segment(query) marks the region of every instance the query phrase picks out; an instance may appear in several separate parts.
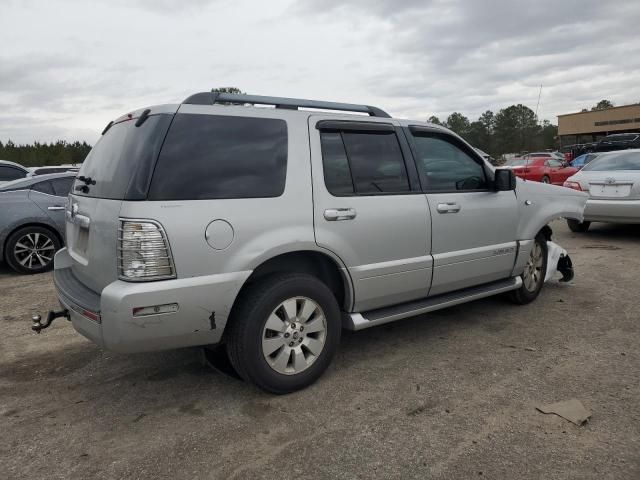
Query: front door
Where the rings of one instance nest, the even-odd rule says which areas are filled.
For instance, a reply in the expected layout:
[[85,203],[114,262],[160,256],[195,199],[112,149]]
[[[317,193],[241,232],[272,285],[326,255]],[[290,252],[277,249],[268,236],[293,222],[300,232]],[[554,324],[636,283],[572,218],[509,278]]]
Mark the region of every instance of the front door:
[[431,296],[509,277],[514,265],[516,255],[517,203],[514,191],[496,192],[491,189],[492,173],[487,164],[467,145],[456,137],[445,132],[427,127],[410,127],[406,131],[413,149],[431,214],[432,226],[432,252],[434,264]]
[[430,253],[430,215],[426,199],[421,193],[406,141],[397,135],[402,133],[390,119],[367,119],[363,121],[331,120],[331,116],[317,115],[309,118],[309,127],[312,158],[315,236],[318,245],[333,252],[343,261],[353,281],[355,297],[353,311],[363,311],[395,304],[427,296],[432,274],[432,263]]

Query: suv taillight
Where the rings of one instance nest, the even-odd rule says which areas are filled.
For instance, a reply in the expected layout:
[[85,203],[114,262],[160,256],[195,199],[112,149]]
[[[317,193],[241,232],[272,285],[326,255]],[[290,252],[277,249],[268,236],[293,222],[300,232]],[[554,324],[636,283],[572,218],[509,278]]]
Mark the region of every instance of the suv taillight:
[[131,281],[143,281],[176,278],[175,268],[167,237],[161,225],[155,221],[147,220],[138,220],[120,219],[117,253],[118,257],[118,274],[120,279]]

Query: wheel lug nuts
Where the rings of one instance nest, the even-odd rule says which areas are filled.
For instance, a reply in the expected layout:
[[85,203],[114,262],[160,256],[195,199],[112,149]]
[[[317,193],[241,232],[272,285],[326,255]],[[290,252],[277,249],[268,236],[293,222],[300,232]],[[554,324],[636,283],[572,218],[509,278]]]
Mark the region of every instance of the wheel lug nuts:
[[294,346],[294,342],[293,341],[289,343],[289,346],[292,347]]
[[290,334],[288,332],[284,334],[285,339],[286,338],[289,338]]
[[290,326],[292,326],[290,327],[294,329],[296,328],[296,324],[292,322]]
[[301,325],[299,329],[301,333],[303,330],[304,332],[304,327],[302,326]]

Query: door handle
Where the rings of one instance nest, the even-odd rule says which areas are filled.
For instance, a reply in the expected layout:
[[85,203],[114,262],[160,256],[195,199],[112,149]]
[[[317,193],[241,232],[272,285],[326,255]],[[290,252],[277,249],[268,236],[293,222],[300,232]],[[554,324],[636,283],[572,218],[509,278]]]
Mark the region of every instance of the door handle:
[[65,207],[63,206],[50,206],[49,205],[48,210],[53,211],[60,211],[65,209]]
[[440,203],[437,205],[437,209],[438,213],[456,213],[460,211],[462,207],[458,204],[454,202],[449,202],[447,203]]
[[324,218],[328,221],[334,221],[351,220],[356,217],[356,210],[352,208],[338,208],[334,209],[326,209],[324,212]]

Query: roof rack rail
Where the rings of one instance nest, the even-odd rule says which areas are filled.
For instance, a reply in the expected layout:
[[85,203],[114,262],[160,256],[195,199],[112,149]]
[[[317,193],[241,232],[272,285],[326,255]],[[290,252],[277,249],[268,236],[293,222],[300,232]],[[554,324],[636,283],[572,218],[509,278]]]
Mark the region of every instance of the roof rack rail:
[[364,113],[374,117],[392,118],[389,114],[382,110],[373,106],[333,102],[328,102],[312,100],[278,97],[240,94],[234,94],[215,92],[201,92],[190,96],[182,102],[183,104],[206,105],[212,105],[220,102],[239,104],[252,104],[273,105],[277,108],[290,109],[307,108]]

